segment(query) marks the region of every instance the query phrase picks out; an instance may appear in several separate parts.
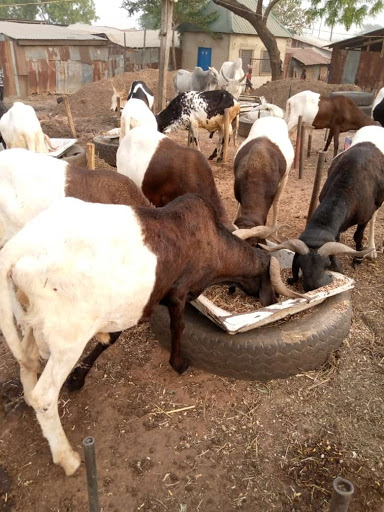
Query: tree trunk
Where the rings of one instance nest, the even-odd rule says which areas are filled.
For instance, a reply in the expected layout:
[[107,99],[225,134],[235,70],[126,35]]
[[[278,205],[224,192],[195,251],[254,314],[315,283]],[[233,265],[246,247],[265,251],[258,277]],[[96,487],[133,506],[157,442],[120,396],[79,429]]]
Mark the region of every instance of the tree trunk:
[[281,79],[283,75],[282,62],[280,56],[280,52],[278,48],[275,36],[270,31],[267,27],[266,24],[269,13],[272,8],[279,0],[271,0],[269,5],[265,11],[265,15],[262,14],[262,1],[258,0],[258,3],[256,11],[250,9],[240,2],[236,0],[213,0],[214,3],[227,9],[237,15],[245,19],[253,26],[265,47],[269,55],[271,68],[272,80],[276,80]]
[[172,55],[171,53],[172,61],[172,69],[175,70],[176,70],[177,62],[176,64],[176,59],[175,40],[175,30],[173,27],[172,32]]

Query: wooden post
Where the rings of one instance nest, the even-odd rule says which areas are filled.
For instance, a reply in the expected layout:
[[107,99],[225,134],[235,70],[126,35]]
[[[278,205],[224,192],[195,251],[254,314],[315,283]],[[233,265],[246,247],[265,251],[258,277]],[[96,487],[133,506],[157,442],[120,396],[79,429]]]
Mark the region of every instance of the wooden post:
[[308,224],[313,213],[316,207],[320,190],[321,181],[323,168],[325,160],[326,152],[321,150],[319,153],[316,171],[311,200],[310,205],[308,210],[306,226]]
[[118,96],[116,98],[117,110],[119,118],[121,115],[121,98],[122,97]]
[[310,133],[308,135],[308,139],[307,154],[308,159],[311,155],[312,136],[312,131],[310,131]]
[[88,169],[94,170],[95,168],[95,145],[92,143],[87,143],[86,152],[87,165]]
[[300,140],[301,130],[302,120],[302,116],[299,116],[298,121],[297,129],[296,144],[294,162],[294,168],[296,169],[298,165],[300,148],[301,138]]
[[69,102],[68,96],[65,95],[64,98],[64,103],[68,120],[69,126],[71,131],[72,137],[77,138],[77,134],[75,128]]
[[299,162],[299,179],[303,179],[304,156],[305,138],[305,124],[303,123],[301,124],[300,137],[300,141]]
[[229,124],[230,126],[229,117],[229,109],[224,109],[224,131],[223,152],[223,162],[227,162],[227,156],[229,140]]
[[159,69],[158,98],[158,109],[159,111],[165,108],[166,104],[166,95],[167,79],[169,59],[169,50],[171,45],[172,29],[173,7],[173,0],[162,0],[162,4],[160,36],[160,46]]

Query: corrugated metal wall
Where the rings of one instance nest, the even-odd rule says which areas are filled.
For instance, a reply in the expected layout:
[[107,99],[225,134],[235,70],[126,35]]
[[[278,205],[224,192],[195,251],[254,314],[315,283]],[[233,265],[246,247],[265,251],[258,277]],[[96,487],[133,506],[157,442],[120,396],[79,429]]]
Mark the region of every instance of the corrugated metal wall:
[[105,78],[110,78],[124,71],[124,49],[107,41],[104,45],[57,45],[52,41],[42,45],[20,45],[14,40],[3,38],[0,42],[0,61],[3,65],[5,76],[5,96],[24,96],[35,93],[49,92],[54,93],[71,93],[77,90],[87,83]]

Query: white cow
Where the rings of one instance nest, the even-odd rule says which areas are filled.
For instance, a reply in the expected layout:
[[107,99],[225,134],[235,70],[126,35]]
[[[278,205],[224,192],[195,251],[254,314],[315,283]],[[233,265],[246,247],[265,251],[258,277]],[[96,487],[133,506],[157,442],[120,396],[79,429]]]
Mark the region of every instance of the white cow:
[[246,75],[242,67],[242,59],[238,57],[234,62],[228,61],[224,62],[221,67],[219,75],[219,86],[229,92],[237,99],[244,90],[246,81]]

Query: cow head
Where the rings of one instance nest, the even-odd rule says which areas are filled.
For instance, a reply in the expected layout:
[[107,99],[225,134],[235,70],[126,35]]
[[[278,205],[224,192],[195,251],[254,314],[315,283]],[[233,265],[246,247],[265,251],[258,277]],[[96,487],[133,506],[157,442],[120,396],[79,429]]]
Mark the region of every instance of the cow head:
[[243,76],[241,78],[237,79],[227,78],[224,73],[222,69],[221,70],[221,74],[226,83],[223,85],[223,89],[227,90],[230,93],[236,98],[234,99],[238,99],[241,93],[243,92],[245,85],[246,74],[243,72]]

